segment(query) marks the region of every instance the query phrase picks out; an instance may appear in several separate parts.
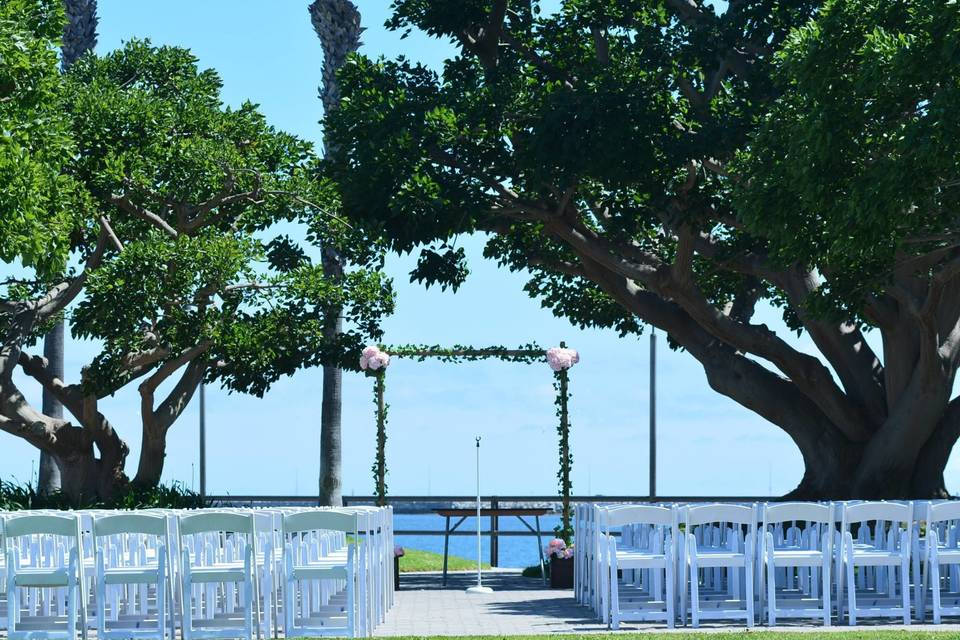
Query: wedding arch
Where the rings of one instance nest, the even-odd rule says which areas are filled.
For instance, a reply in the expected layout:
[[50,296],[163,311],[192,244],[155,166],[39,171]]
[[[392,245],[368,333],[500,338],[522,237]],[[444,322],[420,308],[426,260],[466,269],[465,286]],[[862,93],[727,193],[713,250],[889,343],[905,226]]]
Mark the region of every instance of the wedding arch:
[[448,348],[424,345],[368,346],[363,350],[360,360],[360,367],[366,374],[374,379],[374,398],[377,424],[376,453],[372,470],[375,483],[375,494],[379,505],[385,505],[387,492],[386,476],[387,470],[385,453],[387,412],[389,408],[385,401],[385,385],[386,373],[392,358],[410,358],[422,362],[429,358],[451,363],[494,359],[527,364],[544,361],[554,373],[554,387],[557,393],[555,403],[556,409],[559,456],[558,485],[562,506],[560,527],[557,531],[558,536],[569,543],[572,537],[570,505],[572,456],[569,444],[570,425],[568,407],[570,397],[569,386],[569,369],[579,361],[579,354],[562,343],[557,347],[544,349],[535,344],[524,345],[514,349],[498,346],[480,348],[458,345]]

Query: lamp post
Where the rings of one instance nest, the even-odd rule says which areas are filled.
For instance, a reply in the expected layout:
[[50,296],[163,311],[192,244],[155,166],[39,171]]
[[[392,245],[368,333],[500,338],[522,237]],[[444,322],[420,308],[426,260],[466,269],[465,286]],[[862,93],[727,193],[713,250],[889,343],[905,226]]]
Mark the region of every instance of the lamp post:
[[466,589],[466,593],[483,594],[488,594],[494,592],[491,588],[483,585],[482,581],[481,552],[482,548],[481,537],[481,505],[480,482],[480,446],[481,436],[476,436],[476,474],[477,506],[476,510],[477,518],[477,584]]
[[205,388],[202,381],[199,387],[199,446],[200,488],[200,493],[201,503],[205,505],[206,499],[206,443],[205,420]]
[[650,356],[649,407],[649,491],[651,500],[656,499],[656,456],[657,452],[656,447],[656,338],[655,331],[651,326],[650,341]]

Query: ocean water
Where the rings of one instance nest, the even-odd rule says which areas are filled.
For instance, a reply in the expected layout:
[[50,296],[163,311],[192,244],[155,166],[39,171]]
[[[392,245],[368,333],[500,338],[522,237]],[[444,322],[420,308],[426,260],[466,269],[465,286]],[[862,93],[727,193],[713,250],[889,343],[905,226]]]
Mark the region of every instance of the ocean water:
[[[443,540],[444,518],[434,514],[394,514],[394,530],[420,530],[437,531],[439,535],[396,535],[396,544],[409,548],[424,550],[443,554]],[[498,536],[499,554],[498,566],[508,568],[521,568],[538,564],[538,544],[536,536],[531,534],[526,536]],[[449,554],[476,560],[476,536],[451,536]],[[554,535],[554,528],[560,525],[559,515],[548,515],[540,517],[540,526],[542,534],[541,542],[544,547]],[[528,531],[515,517],[499,517],[498,531]],[[458,531],[476,532],[476,517],[469,517],[458,527]],[[482,558],[484,562],[490,562],[490,536],[484,535],[482,539]],[[485,531],[490,529],[489,518],[483,517],[481,528]],[[524,517],[531,526],[536,526],[532,517]],[[457,520],[451,519],[451,527]]]

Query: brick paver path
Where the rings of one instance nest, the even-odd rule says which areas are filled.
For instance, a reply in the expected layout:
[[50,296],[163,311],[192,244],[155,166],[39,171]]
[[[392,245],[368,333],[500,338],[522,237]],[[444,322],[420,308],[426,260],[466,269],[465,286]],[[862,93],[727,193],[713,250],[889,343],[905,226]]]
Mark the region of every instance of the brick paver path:
[[[524,578],[516,571],[499,570],[484,574],[484,584],[494,588],[493,594],[467,594],[464,589],[475,584],[475,573],[459,572],[450,574],[447,587],[441,588],[441,573],[403,574],[395,605],[375,632],[376,636],[406,636],[523,635],[563,633],[594,633],[607,631],[606,627],[595,619],[591,610],[576,603],[571,590],[553,590],[544,587],[539,579]],[[865,620],[866,625],[854,628],[864,630],[891,629],[955,632],[960,638],[960,624],[902,626],[889,619]],[[796,621],[776,629],[795,631],[844,631],[852,628],[844,624],[825,629],[819,625],[809,625],[807,621]],[[700,627],[703,632],[731,631],[744,629],[736,623],[710,622]],[[665,631],[663,624],[622,623],[621,631]],[[767,627],[754,627],[761,631]]]
[[403,574],[395,605],[387,615],[385,623],[376,628],[375,636],[487,635],[516,635],[595,632],[604,630],[604,626],[596,621],[588,608],[580,606],[574,601],[572,591],[546,589],[539,579],[524,578],[517,572],[499,572],[484,573],[484,584],[495,589],[493,594],[469,594],[464,590],[475,583],[475,573],[449,573],[447,589],[441,588],[441,573]]

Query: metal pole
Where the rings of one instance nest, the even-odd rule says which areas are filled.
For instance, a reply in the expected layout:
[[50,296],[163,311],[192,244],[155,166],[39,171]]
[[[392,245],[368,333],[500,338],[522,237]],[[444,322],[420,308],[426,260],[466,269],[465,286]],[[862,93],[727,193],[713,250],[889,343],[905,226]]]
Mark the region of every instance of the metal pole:
[[206,445],[205,412],[205,385],[201,382],[199,389],[199,445],[200,487],[200,492],[201,502],[205,504],[206,498]]
[[649,491],[651,500],[656,498],[656,456],[657,452],[656,431],[656,338],[655,331],[651,326],[650,343],[650,352],[649,421]]
[[482,554],[481,533],[481,505],[480,482],[480,446],[481,436],[476,436],[476,471],[477,493],[477,506],[476,510],[477,526],[477,582],[476,586],[470,587],[465,592],[472,593],[487,594],[492,593],[492,589],[482,585],[481,552]]
[[478,435],[476,438],[476,476],[477,498],[477,586],[482,587],[481,554],[482,550],[481,523],[481,506],[480,483],[480,443],[481,439]]

